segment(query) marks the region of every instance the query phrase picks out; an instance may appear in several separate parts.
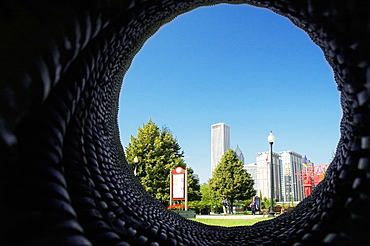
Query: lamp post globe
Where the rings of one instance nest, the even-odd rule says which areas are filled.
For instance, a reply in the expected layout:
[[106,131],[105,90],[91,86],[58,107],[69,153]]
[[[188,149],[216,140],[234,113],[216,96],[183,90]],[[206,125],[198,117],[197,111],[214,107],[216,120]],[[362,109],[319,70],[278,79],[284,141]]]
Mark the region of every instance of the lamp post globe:
[[274,176],[273,161],[273,157],[272,159],[273,153],[273,149],[272,147],[275,140],[275,136],[271,133],[273,132],[271,131],[267,139],[270,145],[270,149],[269,151],[270,157],[269,155],[270,161],[270,181],[271,197],[269,213],[268,217],[275,217],[274,206],[273,201],[274,203]]
[[273,144],[275,140],[275,136],[271,133],[273,132],[271,131],[267,139],[269,140],[267,141],[271,144]]

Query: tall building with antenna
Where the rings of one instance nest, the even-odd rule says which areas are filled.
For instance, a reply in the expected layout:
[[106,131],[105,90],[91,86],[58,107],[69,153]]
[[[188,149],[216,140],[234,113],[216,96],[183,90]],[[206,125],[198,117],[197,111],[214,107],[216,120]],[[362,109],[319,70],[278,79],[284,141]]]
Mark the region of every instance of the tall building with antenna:
[[244,156],[241,149],[240,149],[238,145],[237,146],[234,152],[235,152],[236,155],[239,160],[242,161],[243,165],[244,165]]
[[214,169],[215,169],[224,153],[224,152],[230,148],[230,126],[224,123],[219,123],[211,125],[211,177],[212,177]]

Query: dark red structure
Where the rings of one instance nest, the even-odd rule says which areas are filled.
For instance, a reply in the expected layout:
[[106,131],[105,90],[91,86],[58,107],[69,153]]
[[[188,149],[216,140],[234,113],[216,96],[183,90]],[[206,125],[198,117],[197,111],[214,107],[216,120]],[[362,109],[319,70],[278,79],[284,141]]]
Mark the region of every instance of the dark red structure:
[[309,167],[304,168],[302,171],[296,173],[297,176],[301,175],[301,178],[297,181],[303,180],[303,186],[305,191],[305,195],[306,197],[312,193],[312,189],[318,184],[322,181],[325,176],[326,170],[328,168],[329,164],[323,164],[321,165]]

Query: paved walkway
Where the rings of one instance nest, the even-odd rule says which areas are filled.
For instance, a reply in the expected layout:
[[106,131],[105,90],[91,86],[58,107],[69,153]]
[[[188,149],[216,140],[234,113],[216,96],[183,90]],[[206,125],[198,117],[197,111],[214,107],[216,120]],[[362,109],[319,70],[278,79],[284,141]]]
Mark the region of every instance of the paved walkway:
[[[211,215],[196,215],[196,219],[252,219],[264,217],[263,215],[238,215],[228,214],[225,216],[224,216],[221,214],[213,214]],[[264,216],[267,217],[267,215]]]

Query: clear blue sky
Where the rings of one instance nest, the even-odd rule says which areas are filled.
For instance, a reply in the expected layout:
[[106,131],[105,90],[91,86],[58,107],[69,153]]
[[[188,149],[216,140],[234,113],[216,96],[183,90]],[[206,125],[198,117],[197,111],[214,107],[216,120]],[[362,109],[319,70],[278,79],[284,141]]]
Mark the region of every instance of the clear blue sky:
[[339,123],[342,115],[332,69],[327,63],[320,48],[314,44],[306,33],[295,26],[287,19],[268,10],[245,5],[222,5],[200,8],[180,16],[160,29],[155,35],[148,40],[135,58],[125,77],[120,99],[119,122],[122,144],[127,147],[131,135],[136,136],[138,127],[142,127],[151,118],[159,127],[166,126],[171,130],[185,153],[185,162],[199,175],[201,183],[205,183],[210,177],[210,125],[223,122],[231,126],[231,148],[235,149],[238,144],[244,154],[246,163],[256,162],[256,152],[267,151],[269,146],[266,138],[272,130],[275,136],[274,152],[291,150],[304,155],[317,165],[328,164],[339,139]]

